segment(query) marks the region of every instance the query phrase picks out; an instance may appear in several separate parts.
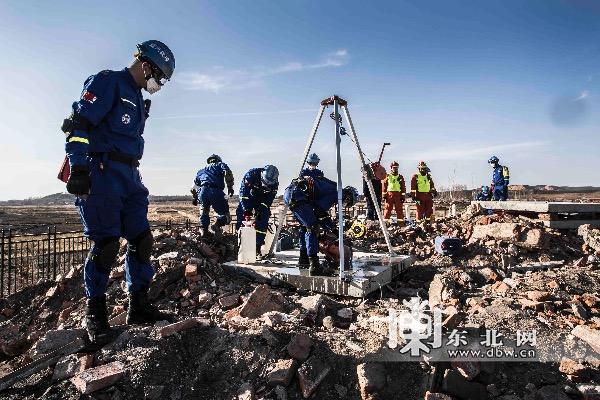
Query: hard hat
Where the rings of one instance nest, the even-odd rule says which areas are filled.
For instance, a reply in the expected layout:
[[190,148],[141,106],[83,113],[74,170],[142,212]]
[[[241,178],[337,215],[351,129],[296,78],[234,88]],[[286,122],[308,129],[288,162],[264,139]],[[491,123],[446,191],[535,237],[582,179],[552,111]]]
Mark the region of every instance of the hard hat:
[[482,186],[481,190],[485,192],[489,190],[488,186]]
[[371,169],[376,180],[382,180],[386,178],[387,173],[384,167],[378,162],[375,162],[370,164]]
[[174,56],[170,49],[163,43],[157,40],[148,40],[137,45],[137,50],[135,57],[141,61],[147,61],[151,63],[154,68],[158,69],[167,80],[170,80],[175,68],[175,61]]
[[399,163],[397,161],[393,161],[390,165],[390,168],[397,167],[399,167]]
[[356,188],[355,188],[351,186],[346,186],[342,191],[342,200],[345,207],[351,207],[355,205],[358,201],[359,194]]
[[310,154],[307,160],[308,165],[309,164],[313,164],[318,165],[318,164],[320,161],[320,159],[316,153],[311,153],[313,154]]
[[261,179],[263,183],[264,184],[269,187],[274,187],[278,185],[278,179],[279,173],[277,167],[276,167],[272,165],[266,165],[263,169],[261,173]]
[[419,169],[424,168],[428,168],[427,164],[423,161],[420,161],[419,165],[418,163],[418,167]]
[[217,163],[222,162],[222,160],[220,156],[216,154],[212,154],[207,160],[207,164],[213,163]]
[[495,164],[499,162],[499,158],[496,156],[492,156],[488,161],[488,163],[493,164]]

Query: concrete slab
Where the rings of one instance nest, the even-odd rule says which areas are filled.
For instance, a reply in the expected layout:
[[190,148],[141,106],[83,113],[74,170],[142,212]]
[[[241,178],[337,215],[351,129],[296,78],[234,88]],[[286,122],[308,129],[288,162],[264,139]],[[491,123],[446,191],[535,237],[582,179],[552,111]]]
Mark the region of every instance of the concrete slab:
[[596,227],[600,227],[600,219],[590,220],[582,220],[572,219],[574,220],[569,220],[549,221],[537,220],[543,223],[547,227],[555,229],[576,229],[582,225],[589,224]]
[[478,203],[484,208],[498,210],[543,213],[600,213],[600,203],[586,203],[564,202],[546,202],[524,201],[471,201],[472,204]]
[[266,263],[242,264],[232,261],[222,264],[225,270],[254,277],[276,278],[302,289],[329,294],[357,297],[362,297],[381,288],[409,267],[413,261],[411,257],[406,255],[400,255],[391,257],[385,254],[354,252],[352,271],[346,271],[347,280],[341,281],[337,275],[329,277],[321,276],[310,276],[307,269],[298,270],[297,265],[299,254],[298,249],[280,252],[276,254],[277,263]]

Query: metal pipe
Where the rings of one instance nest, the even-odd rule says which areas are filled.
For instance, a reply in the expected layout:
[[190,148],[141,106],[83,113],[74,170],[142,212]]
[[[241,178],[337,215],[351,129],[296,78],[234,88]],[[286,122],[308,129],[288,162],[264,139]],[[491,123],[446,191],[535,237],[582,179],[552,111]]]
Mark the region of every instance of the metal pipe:
[[[304,166],[306,159],[311,148],[323,115],[326,106],[321,105],[314,122],[312,130],[306,145],[300,167],[297,175],[299,176]],[[272,256],[274,254],[274,250],[282,229],[284,220],[287,214],[288,208],[287,204],[284,203],[282,217],[280,217],[273,240],[270,247],[268,255]]]
[[341,107],[342,108],[349,126],[351,135],[356,147],[363,171],[363,176],[367,184],[377,214],[388,249],[390,255],[395,255],[391,243],[388,230],[383,217],[379,203],[376,201],[377,199],[373,185],[367,174],[366,170],[367,166],[365,162],[364,156],[360,146],[356,132],[353,125],[347,105]]
[[339,114],[339,107],[337,97],[334,95],[334,108],[335,130],[336,149],[337,169],[337,180],[338,202],[338,240],[340,260],[339,273],[340,280],[344,278],[345,253],[344,248],[344,242],[343,238],[344,234],[343,196],[343,189],[341,173],[341,154],[340,150],[341,142],[340,128],[341,126],[340,122],[341,118]]

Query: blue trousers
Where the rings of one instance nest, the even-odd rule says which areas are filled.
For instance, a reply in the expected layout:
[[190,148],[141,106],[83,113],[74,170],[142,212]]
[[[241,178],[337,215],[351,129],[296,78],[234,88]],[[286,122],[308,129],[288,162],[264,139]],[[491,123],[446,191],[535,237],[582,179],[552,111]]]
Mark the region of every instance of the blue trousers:
[[300,236],[300,250],[306,250],[309,256],[315,256],[319,253],[318,232],[319,227],[322,227],[326,230],[332,230],[334,227],[333,222],[327,212],[315,208],[310,203],[306,202],[306,203],[297,204],[292,211],[295,217],[301,225],[299,230]]
[[[96,255],[100,253],[102,243],[108,240],[122,238],[131,241],[150,228],[147,217],[148,207],[148,191],[142,182],[138,168],[114,161],[104,161],[101,169],[101,159],[94,157],[89,160],[91,187],[90,195],[86,199],[77,198],[75,203],[78,208],[84,227],[84,234],[94,243],[91,250],[91,255]],[[130,292],[138,291],[149,286],[155,271],[151,264],[142,262],[133,254],[128,251],[125,260],[126,283]],[[100,268],[90,255],[85,262],[84,271],[84,284],[87,297],[102,297],[106,291],[110,272],[108,268]]]
[[[270,208],[263,205],[261,201],[254,199],[248,199],[246,202],[246,211],[254,211],[257,216],[255,220],[256,238],[257,251],[264,245],[270,216],[271,216]],[[236,213],[237,219],[236,226],[236,230],[239,230],[244,220],[244,210],[240,202],[237,208]]]
[[498,201],[506,201],[508,198],[508,187],[506,186],[497,186],[499,187],[494,187],[493,194],[493,200]]
[[210,221],[210,208],[212,207],[217,214],[216,225],[221,227],[230,222],[229,206],[227,200],[226,201],[224,191],[219,189],[206,186],[202,186],[198,197],[200,205],[200,225],[204,228],[208,228]]

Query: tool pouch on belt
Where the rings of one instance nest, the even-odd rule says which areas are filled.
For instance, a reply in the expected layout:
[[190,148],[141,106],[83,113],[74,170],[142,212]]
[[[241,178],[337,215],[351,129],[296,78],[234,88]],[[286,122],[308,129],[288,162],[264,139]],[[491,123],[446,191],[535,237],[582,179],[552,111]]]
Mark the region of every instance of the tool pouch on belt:
[[57,176],[58,179],[65,183],[67,183],[70,175],[70,166],[69,161],[67,156],[65,156]]

